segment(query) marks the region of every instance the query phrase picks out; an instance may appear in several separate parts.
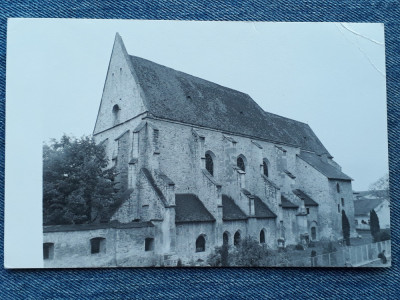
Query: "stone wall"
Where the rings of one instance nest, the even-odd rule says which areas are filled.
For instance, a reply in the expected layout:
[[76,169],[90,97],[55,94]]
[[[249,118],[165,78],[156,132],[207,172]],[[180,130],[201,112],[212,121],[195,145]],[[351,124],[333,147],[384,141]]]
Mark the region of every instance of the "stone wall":
[[[196,262],[199,260],[206,261],[209,254],[214,251],[215,245],[215,222],[197,222],[195,223],[178,223],[176,226],[176,247],[175,252],[178,259],[181,259],[182,263],[187,264],[191,262]],[[196,252],[196,240],[200,235],[204,236],[206,243],[204,252]]]
[[[140,228],[108,228],[66,231],[45,232],[43,238],[44,243],[54,243],[54,254],[52,258],[44,260],[44,268],[79,268],[102,267],[135,266],[155,266],[161,262],[161,256],[155,251],[158,247],[160,241],[155,235],[155,227],[144,227]],[[102,245],[100,253],[91,254],[91,238],[104,238],[104,245]],[[145,251],[145,238],[154,238],[154,250]]]
[[[338,218],[333,218],[333,221],[337,221],[334,223],[334,227],[338,233],[335,237],[338,238],[342,238],[342,216],[341,211],[344,210],[349,221],[350,225],[350,233],[352,237],[356,236],[354,213],[354,202],[351,181],[329,180],[330,194],[335,204],[336,210],[338,214]],[[339,183],[339,192],[337,186]],[[341,202],[343,198],[343,203]]]

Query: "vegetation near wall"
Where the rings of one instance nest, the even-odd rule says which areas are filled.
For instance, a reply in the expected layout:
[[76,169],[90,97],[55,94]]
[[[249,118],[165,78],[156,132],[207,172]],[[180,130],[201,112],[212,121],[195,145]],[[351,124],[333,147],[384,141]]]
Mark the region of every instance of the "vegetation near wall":
[[108,219],[106,213],[117,203],[117,190],[114,180],[115,175],[113,169],[104,170],[109,165],[104,148],[100,145],[96,145],[94,141],[91,137],[83,137],[78,139],[64,135],[60,140],[52,140],[50,143],[43,146],[43,225],[82,224],[89,223]]

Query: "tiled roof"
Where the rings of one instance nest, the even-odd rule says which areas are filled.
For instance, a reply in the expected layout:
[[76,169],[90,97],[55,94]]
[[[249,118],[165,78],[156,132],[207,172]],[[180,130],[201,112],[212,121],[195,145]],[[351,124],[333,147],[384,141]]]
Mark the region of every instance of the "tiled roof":
[[373,199],[382,198],[380,199],[385,199],[389,200],[389,191],[387,190],[371,190],[367,191],[363,191],[355,192],[355,198],[356,200]]
[[275,213],[272,212],[269,208],[259,197],[254,195],[255,214],[256,218],[275,218],[277,217]]
[[382,203],[385,199],[377,199],[358,200],[354,201],[354,214],[358,216],[364,215],[368,215],[371,210],[374,209]]
[[297,190],[293,190],[293,193],[297,196],[302,199],[303,197],[304,201],[304,205],[307,206],[316,206],[320,205],[316,202],[309,196],[306,193],[299,189],[295,189]]
[[223,214],[223,220],[245,220],[248,218],[244,212],[237,206],[232,198],[228,196],[223,194],[222,196]]
[[298,207],[299,206],[295,204],[288,200],[285,196],[281,195],[281,204],[282,208],[290,208],[297,209]]
[[328,152],[312,130],[307,124],[266,112],[247,94],[196,77],[135,56],[130,56],[132,66],[139,84],[144,94],[144,100],[148,111],[152,116],[219,130],[228,133],[233,133],[299,147],[305,150],[313,151],[319,154]]
[[328,163],[323,161],[321,157],[313,153],[303,151],[302,150],[298,156],[299,157],[310,165],[324,175],[329,179],[345,180],[349,181],[353,179],[342,172],[338,169]]
[[175,197],[176,207],[175,212],[176,210],[175,221],[176,223],[195,222],[214,222],[215,219],[210,212],[206,209],[204,205],[201,201],[196,195],[192,194],[176,194]]

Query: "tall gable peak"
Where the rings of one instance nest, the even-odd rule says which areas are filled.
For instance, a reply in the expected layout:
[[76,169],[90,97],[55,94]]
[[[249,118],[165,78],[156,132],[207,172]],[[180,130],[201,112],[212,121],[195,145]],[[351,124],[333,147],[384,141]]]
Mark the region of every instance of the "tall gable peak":
[[105,82],[102,97],[94,130],[94,135],[117,126],[141,114],[147,110],[144,103],[145,99],[132,63],[130,58],[127,52],[123,41],[120,35],[116,33],[110,59]]

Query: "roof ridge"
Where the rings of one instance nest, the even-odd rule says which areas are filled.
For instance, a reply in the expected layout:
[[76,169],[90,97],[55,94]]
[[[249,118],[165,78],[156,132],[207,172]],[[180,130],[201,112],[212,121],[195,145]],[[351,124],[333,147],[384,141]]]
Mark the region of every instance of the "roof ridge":
[[[169,67],[160,63],[155,62],[145,58],[129,54],[129,58],[139,59],[144,61],[167,69],[172,70],[175,72],[183,74],[187,76],[201,80],[209,84],[215,85],[222,88],[230,90],[230,91],[245,95],[250,98],[252,97],[247,93],[228,87],[200,77],[175,69],[171,67]],[[261,109],[264,111],[262,108]]]

